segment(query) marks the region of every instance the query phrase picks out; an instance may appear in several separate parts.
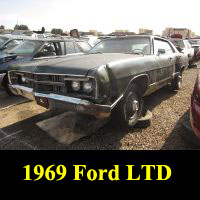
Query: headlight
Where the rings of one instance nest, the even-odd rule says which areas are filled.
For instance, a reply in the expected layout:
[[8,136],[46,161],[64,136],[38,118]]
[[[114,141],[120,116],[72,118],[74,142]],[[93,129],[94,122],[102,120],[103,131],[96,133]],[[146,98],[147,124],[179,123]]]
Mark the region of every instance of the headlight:
[[72,81],[72,84],[71,85],[73,90],[75,91],[79,91],[80,89],[80,82],[78,81]]
[[89,82],[84,82],[83,85],[83,91],[87,93],[91,93],[93,89],[92,86],[92,82],[88,81]]

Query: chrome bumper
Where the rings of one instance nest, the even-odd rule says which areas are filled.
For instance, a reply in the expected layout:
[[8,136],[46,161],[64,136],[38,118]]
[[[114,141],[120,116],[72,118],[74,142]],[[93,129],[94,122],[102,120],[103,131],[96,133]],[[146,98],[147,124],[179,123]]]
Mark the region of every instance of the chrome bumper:
[[0,74],[0,86],[1,88],[2,84],[4,78],[6,74],[7,73],[2,73],[4,74]]
[[51,93],[50,94],[38,93],[33,91],[33,89],[18,85],[9,85],[9,87],[14,94],[23,96],[27,98],[32,100],[36,100],[37,104],[47,108],[54,109],[58,109],[74,111],[83,113],[95,116],[98,118],[105,118],[110,116],[111,112],[112,106],[106,105],[102,105],[91,103],[90,101],[77,98],[59,95]]

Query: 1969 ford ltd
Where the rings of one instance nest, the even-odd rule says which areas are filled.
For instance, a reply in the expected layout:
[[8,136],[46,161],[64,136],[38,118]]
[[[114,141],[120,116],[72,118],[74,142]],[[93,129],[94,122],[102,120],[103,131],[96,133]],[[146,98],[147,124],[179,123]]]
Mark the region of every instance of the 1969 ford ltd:
[[104,118],[109,117],[113,112],[124,125],[132,127],[136,124],[141,116],[143,108],[143,97],[152,93],[162,87],[170,84],[172,89],[179,90],[182,84],[182,74],[186,66],[187,62],[182,56],[171,42],[162,38],[154,36],[137,35],[131,36],[107,39],[102,41],[92,48],[88,53],[69,58],[63,58],[55,59],[35,65],[33,63],[20,65],[13,65],[9,70],[9,86],[13,93],[35,100],[38,104],[47,108],[54,109],[72,110],[73,111],[93,115],[99,118]]

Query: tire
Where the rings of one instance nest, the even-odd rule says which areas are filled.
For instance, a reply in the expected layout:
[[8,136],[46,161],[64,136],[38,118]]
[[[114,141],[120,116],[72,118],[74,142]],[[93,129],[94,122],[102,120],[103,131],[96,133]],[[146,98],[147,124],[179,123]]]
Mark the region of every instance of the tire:
[[182,87],[182,74],[180,73],[179,75],[175,76],[176,77],[172,80],[171,85],[172,90],[180,90]]
[[114,114],[114,115],[117,119],[118,122],[126,127],[130,127],[131,128],[135,126],[142,114],[143,108],[143,101],[142,96],[139,92],[139,90],[137,86],[136,85],[132,85],[128,90],[124,96],[122,100],[116,108]]
[[7,94],[10,96],[18,96],[14,94],[10,89],[8,85],[8,80],[7,76],[6,76],[3,81],[3,85]]

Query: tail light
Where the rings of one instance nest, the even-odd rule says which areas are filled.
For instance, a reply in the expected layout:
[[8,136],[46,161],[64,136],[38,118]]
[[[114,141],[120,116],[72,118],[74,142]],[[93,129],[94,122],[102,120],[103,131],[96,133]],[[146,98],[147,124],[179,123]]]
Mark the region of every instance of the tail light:
[[193,96],[200,104],[200,72],[197,77],[193,92]]

